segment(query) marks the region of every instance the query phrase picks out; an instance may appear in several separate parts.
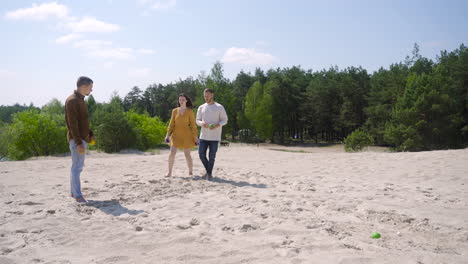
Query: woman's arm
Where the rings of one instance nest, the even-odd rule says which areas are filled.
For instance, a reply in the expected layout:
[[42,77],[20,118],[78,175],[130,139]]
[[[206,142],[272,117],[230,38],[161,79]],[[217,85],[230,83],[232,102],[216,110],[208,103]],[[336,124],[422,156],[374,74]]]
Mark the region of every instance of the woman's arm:
[[171,119],[168,126],[167,131],[166,138],[170,136],[173,132],[175,127],[175,115],[176,109],[174,109],[172,110]]
[[189,115],[189,122],[194,139],[197,139],[198,137],[198,133],[197,126],[195,120],[194,114],[192,110],[190,110]]

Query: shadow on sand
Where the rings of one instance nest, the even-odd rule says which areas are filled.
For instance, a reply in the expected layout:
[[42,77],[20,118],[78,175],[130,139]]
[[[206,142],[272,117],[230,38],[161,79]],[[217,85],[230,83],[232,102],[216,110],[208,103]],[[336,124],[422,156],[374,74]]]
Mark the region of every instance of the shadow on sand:
[[114,199],[110,200],[99,201],[95,200],[88,200],[88,203],[86,203],[86,206],[94,207],[98,209],[107,214],[109,214],[115,216],[119,216],[125,214],[133,215],[137,215],[144,212],[143,210],[131,210],[121,205],[119,201]]
[[[252,184],[248,182],[244,181],[234,181],[226,179],[219,178],[217,177],[212,177],[214,178],[209,181],[211,182],[222,183],[226,184],[230,184],[237,187],[244,187],[263,188],[267,188],[267,185],[265,184]],[[195,181],[206,180],[201,178],[203,177],[198,176],[195,176],[192,178],[182,178],[186,180],[188,180],[190,179]]]

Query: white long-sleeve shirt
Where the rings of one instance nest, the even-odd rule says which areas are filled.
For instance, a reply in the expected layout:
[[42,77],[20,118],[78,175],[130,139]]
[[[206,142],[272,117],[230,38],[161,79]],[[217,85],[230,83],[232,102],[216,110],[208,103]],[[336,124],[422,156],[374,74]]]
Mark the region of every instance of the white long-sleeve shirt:
[[[222,127],[227,124],[228,118],[226,112],[224,108],[221,104],[217,103],[209,104],[205,103],[198,108],[196,120],[197,125],[201,127],[200,139],[211,141],[221,141]],[[203,127],[203,124],[219,124],[220,126],[215,129],[211,129]]]

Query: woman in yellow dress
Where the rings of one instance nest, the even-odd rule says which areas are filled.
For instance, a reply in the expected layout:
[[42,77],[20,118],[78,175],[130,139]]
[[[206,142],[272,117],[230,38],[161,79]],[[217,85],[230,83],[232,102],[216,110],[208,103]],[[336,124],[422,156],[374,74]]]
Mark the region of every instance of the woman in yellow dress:
[[184,94],[180,94],[178,98],[178,107],[172,110],[171,120],[168,127],[165,141],[170,144],[170,151],[168,163],[168,173],[165,177],[171,177],[177,149],[183,149],[189,170],[189,175],[193,176],[193,163],[190,150],[198,144],[198,132],[193,111],[192,112],[193,105],[190,98]]

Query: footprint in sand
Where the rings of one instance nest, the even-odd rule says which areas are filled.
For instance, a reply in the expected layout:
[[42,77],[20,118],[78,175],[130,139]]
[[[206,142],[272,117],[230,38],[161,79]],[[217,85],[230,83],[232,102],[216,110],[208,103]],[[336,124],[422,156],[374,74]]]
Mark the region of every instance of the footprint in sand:
[[274,247],[274,250],[282,257],[292,257],[297,256],[300,252],[300,248],[290,247],[283,247],[279,246],[281,247]]
[[[1,248],[0,250],[2,253],[2,255],[5,255],[10,253],[13,252],[13,249],[7,248]],[[13,261],[12,263],[14,263]]]
[[96,209],[84,206],[79,206],[76,208],[76,212],[80,213],[84,213],[90,215],[96,212]]
[[222,231],[230,232],[234,232],[234,229],[228,226],[226,226],[222,228]]
[[101,260],[99,260],[95,263],[99,264],[116,263],[129,263],[131,259],[127,256],[111,256],[113,257],[108,257]]
[[457,198],[452,198],[454,199],[449,199],[448,202],[453,203],[460,203],[461,201],[461,200]]
[[185,230],[191,228],[191,225],[182,224],[178,224],[177,227],[178,229]]
[[18,215],[22,215],[25,213],[22,211],[6,211],[6,213]]
[[252,225],[248,224],[244,224],[240,229],[241,232],[247,232],[252,231],[258,229]]
[[360,247],[348,244],[343,244],[344,247],[350,249],[356,250],[358,251],[362,251],[362,247],[361,249]]
[[294,241],[287,238],[280,244],[283,246],[288,246],[292,244],[293,242],[294,244]]
[[42,205],[42,203],[38,203],[30,201],[22,203],[18,204],[20,205],[25,205],[29,206],[38,205]]
[[269,217],[268,214],[264,213],[260,214],[260,215],[263,219],[267,219]]
[[117,186],[117,184],[113,183],[109,184],[107,184],[104,186],[108,189],[111,189]]
[[228,257],[238,255],[240,251],[236,250],[227,250],[229,251],[225,251],[220,254],[220,257]]
[[[2,243],[3,246],[0,249],[0,255],[6,255],[11,253],[17,250],[25,248],[26,246],[24,239],[17,236],[17,237],[15,240],[11,241],[4,241],[7,243]],[[3,264],[3,262],[0,262],[1,263]],[[20,234],[22,233],[21,231]]]
[[200,224],[200,220],[199,220],[195,218],[194,218],[190,221],[190,225],[192,226],[196,226]]

